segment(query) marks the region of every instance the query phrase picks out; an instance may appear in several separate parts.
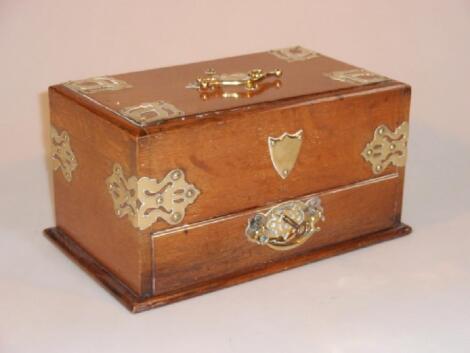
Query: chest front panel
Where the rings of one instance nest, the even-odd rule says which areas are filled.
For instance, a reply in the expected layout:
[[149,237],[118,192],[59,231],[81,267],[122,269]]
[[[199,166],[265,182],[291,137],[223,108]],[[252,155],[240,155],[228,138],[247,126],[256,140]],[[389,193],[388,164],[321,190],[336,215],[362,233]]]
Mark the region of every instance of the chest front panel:
[[[366,180],[376,176],[396,172],[396,165],[390,164],[378,173],[364,155],[367,146],[373,140],[376,129],[383,124],[393,131],[406,122],[408,117],[409,91],[403,86],[399,85],[357,95],[345,96],[340,99],[313,101],[250,112],[236,113],[231,117],[208,119],[205,123],[168,130],[139,139],[139,153],[138,172],[142,175],[158,178],[177,168],[183,170],[187,180],[199,190],[198,199],[187,208],[184,222],[190,224],[219,216],[232,214],[269,204]],[[164,229],[168,225],[157,222],[145,230],[154,231]],[[399,156],[404,151],[396,151]]]

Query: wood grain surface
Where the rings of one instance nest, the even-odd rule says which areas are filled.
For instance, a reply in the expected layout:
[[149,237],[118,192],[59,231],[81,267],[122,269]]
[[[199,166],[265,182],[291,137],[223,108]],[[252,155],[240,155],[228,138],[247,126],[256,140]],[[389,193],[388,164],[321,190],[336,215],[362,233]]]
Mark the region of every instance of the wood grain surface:
[[54,172],[54,189],[56,224],[84,249],[117,276],[137,294],[143,294],[149,291],[151,278],[145,278],[150,272],[150,243],[149,238],[141,235],[140,231],[133,227],[127,218],[120,219],[115,214],[112,201],[105,182],[106,178],[112,173],[113,163],[120,163],[127,174],[134,174],[136,170],[136,142],[134,137],[123,130],[97,117],[86,109],[52,90],[50,94],[51,112],[51,123],[59,132],[65,130],[69,133],[71,146],[78,162],[78,167],[74,170],[71,183],[67,182],[60,171]]
[[45,235],[92,277],[133,313],[137,313],[165,305],[238,284],[261,277],[283,271],[316,261],[385,241],[410,234],[411,228],[405,224],[400,224],[395,227],[366,235],[343,242],[324,247],[304,254],[277,262],[271,265],[244,273],[234,273],[209,282],[201,282],[196,285],[169,293],[145,297],[138,297],[113,274],[69,237],[64,231],[56,227],[44,230]]
[[[99,279],[121,297],[132,310],[141,310],[256,277],[409,232],[400,221],[404,170],[391,165],[379,177],[373,174],[369,163],[360,155],[379,125],[386,124],[392,131],[408,119],[411,89],[408,85],[391,80],[373,84],[359,85],[332,80],[324,75],[329,71],[351,69],[350,65],[322,56],[302,62],[286,63],[266,52],[245,56],[115,76],[129,82],[133,88],[82,96],[61,85],[50,87],[51,124],[59,131],[67,130],[78,165],[69,184],[58,171],[54,173],[56,228],[46,232],[83,263],[89,271],[100,273]],[[188,207],[182,223],[173,227],[161,219],[145,230],[135,229],[128,218],[116,216],[105,180],[111,175],[116,162],[122,166],[125,177],[147,177],[160,180],[173,169],[183,169],[188,182],[195,185],[201,193],[194,203]],[[320,194],[327,218],[320,231],[300,247],[286,252],[278,252],[246,241],[244,231],[248,218],[255,213],[287,200],[305,197],[311,194]],[[278,66],[284,71],[282,87],[264,90],[260,95],[233,101],[217,97],[204,101],[197,93],[182,86],[208,66],[224,72],[242,71],[258,67],[268,70]],[[142,128],[129,123],[115,112],[122,107],[160,99],[169,100],[187,113],[185,117]],[[282,179],[273,168],[268,146],[268,138],[303,130],[303,141],[296,164],[287,179]]]
[[[230,214],[271,203],[365,180],[374,176],[370,164],[365,161],[361,154],[367,143],[372,141],[374,130],[383,123],[393,130],[408,119],[410,91],[406,85],[396,85],[354,94],[336,96],[325,99],[305,101],[301,104],[272,108],[267,107],[263,109],[205,120],[184,128],[174,129],[138,138],[138,174],[161,179],[172,169],[180,168],[185,171],[187,180],[201,191],[199,198],[187,208],[184,223],[192,223],[217,216]],[[268,146],[268,137],[278,137],[285,133],[294,133],[303,130],[303,142],[295,166],[287,179],[282,179],[273,168]],[[153,231],[169,227],[164,222],[157,222],[149,230]],[[391,165],[385,172],[394,172],[397,168]]]
[[[314,96],[319,94],[355,90],[368,90],[372,87],[392,85],[398,83],[392,80],[384,82],[358,86],[350,82],[344,82],[331,79],[324,74],[335,71],[350,70],[356,67],[320,54],[315,58],[303,61],[287,62],[267,52],[252,54],[156,69],[108,76],[111,76],[125,81],[133,87],[114,91],[107,91],[92,93],[85,95],[79,94],[59,84],[53,87],[88,107],[99,107],[111,114],[102,115],[114,124],[122,125],[135,130],[135,125],[127,122],[119,115],[119,111],[126,107],[139,105],[146,102],[153,102],[161,100],[171,103],[184,113],[185,121],[196,120],[222,112],[247,108],[262,104],[273,104],[298,97]],[[205,71],[210,68],[214,68],[218,73],[229,73],[246,72],[257,68],[269,71],[277,68],[282,70],[283,74],[280,78],[280,87],[265,89],[261,93],[248,98],[229,99],[215,98],[207,100],[203,99],[197,90],[185,88],[188,84],[203,76]],[[140,134],[160,128],[162,124],[153,124],[148,127],[142,128]],[[177,124],[182,120],[178,119],[163,123],[163,128]]]
[[266,212],[266,209],[239,214],[218,220],[216,219],[203,226],[186,229],[164,236],[154,236],[153,245],[155,268],[155,295],[183,288],[201,281],[209,281],[228,274],[249,271],[270,266],[276,262],[307,253],[319,248],[392,227],[400,223],[398,191],[402,186],[402,178],[396,173],[376,180],[318,194],[324,207],[325,221],[318,224],[321,230],[313,235],[307,242],[296,248],[286,251],[276,251],[266,246],[262,246],[246,240],[245,231],[249,219],[257,212]]

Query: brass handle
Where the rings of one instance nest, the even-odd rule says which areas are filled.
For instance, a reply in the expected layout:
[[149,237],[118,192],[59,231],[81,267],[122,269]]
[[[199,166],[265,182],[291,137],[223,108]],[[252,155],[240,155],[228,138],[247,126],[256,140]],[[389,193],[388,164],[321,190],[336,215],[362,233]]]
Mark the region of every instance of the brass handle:
[[279,77],[282,75],[282,71],[278,69],[272,70],[274,71],[265,72],[261,69],[253,69],[246,73],[235,73],[229,74],[223,73],[218,75],[214,69],[210,69],[205,72],[205,76],[197,78],[195,82],[189,84],[186,88],[195,88],[201,90],[211,90],[219,87],[238,86],[244,86],[246,90],[254,90],[258,87],[257,83],[269,77]]
[[272,208],[266,213],[258,213],[249,219],[245,234],[249,240],[260,245],[266,245],[275,250],[289,250],[302,244],[315,233],[321,230],[317,225],[320,220],[324,221],[323,209],[319,197],[314,197],[305,202],[297,200],[283,203]]

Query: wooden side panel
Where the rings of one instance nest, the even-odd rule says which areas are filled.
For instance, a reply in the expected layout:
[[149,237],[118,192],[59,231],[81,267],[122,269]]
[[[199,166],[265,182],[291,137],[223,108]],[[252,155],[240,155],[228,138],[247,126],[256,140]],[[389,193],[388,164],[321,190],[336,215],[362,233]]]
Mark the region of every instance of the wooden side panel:
[[[331,97],[273,108],[265,107],[256,111],[235,113],[218,118],[209,119],[180,128],[139,138],[139,172],[143,175],[161,179],[172,169],[181,168],[185,171],[187,179],[202,192],[196,202],[188,207],[184,223],[192,223],[218,216],[231,214],[272,203],[369,179],[374,176],[370,164],[363,159],[361,152],[371,139],[377,126],[385,124],[391,129],[395,129],[403,122],[408,120],[408,112],[410,91],[408,86],[398,84],[393,87],[388,87],[342,96]],[[294,133],[303,129],[303,142],[295,167],[287,179],[282,179],[273,168],[267,141],[269,136],[278,137],[285,132]],[[159,221],[149,230],[153,231],[169,227],[165,222]],[[394,172],[397,168],[390,166],[386,172]]]
[[60,170],[54,172],[55,209],[57,226],[62,229],[76,242],[137,294],[146,294],[150,288],[150,241],[148,236],[144,236],[133,227],[127,218],[119,219],[115,214],[112,201],[107,189],[105,181],[112,172],[112,166],[116,162],[121,164],[126,174],[131,175],[136,174],[136,140],[125,131],[99,118],[93,113],[51,89],[50,93],[51,115],[51,124],[60,132],[66,130],[70,137],[70,143],[79,165],[74,172],[71,182],[66,181]]
[[195,227],[161,236],[154,236],[155,286],[155,294],[166,293],[217,280],[226,276],[240,275],[244,273],[274,266],[276,262],[303,255],[323,247],[396,226],[400,223],[401,190],[403,185],[402,175],[394,173],[386,176],[319,194],[324,208],[326,220],[320,224],[322,230],[315,234],[303,245],[288,251],[275,251],[265,246],[261,246],[248,241],[244,232],[249,218],[253,215],[254,211],[247,212],[225,218],[199,227]]

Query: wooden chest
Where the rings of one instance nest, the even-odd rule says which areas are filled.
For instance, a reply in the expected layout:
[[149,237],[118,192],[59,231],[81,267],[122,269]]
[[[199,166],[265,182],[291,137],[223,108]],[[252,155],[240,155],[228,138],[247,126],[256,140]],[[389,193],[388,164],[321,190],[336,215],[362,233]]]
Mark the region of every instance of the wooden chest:
[[49,89],[56,225],[45,233],[134,312],[148,309],[410,233],[411,229],[400,222],[411,88],[407,85],[300,47],[284,49],[173,67],[73,81],[53,86]]

